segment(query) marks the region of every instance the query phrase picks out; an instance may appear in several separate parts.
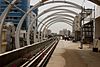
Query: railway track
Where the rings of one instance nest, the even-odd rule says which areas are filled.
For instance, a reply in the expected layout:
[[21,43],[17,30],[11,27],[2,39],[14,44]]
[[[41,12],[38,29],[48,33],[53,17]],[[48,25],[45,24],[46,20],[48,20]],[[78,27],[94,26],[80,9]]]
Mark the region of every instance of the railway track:
[[55,38],[51,39],[53,38],[49,39],[45,41],[39,42],[41,43],[36,43],[32,45],[27,46],[17,49],[16,49],[12,51],[6,52],[7,53],[0,54],[0,67],[14,67],[12,66],[19,67],[45,67],[47,63],[55,48],[59,40]]

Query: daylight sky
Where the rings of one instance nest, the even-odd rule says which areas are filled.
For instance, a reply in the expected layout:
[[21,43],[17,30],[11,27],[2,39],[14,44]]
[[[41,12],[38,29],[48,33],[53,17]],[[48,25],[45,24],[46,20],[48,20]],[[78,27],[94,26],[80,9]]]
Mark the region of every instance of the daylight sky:
[[[72,27],[69,25],[65,23],[61,22],[57,23],[56,23],[49,27],[50,30],[54,33],[59,33],[59,31],[63,29],[67,29],[72,31]],[[91,1],[83,0],[65,0],[67,1],[73,2],[79,5],[84,6],[86,7],[84,8],[94,8],[94,5],[96,5],[90,2]],[[55,4],[51,4],[53,5],[47,5],[39,8],[39,13],[41,13],[44,9],[49,8],[52,6],[55,6]],[[31,0],[30,4],[31,2],[31,5],[33,5],[40,1],[41,0]],[[49,14],[46,14],[40,17],[39,20],[40,22],[43,18],[44,17],[45,17],[51,13],[47,13]],[[53,0],[48,0],[51,1]],[[57,3],[56,5],[58,5]],[[71,10],[73,10],[72,8]],[[61,1],[62,0],[60,0],[60,1]],[[64,0],[63,0],[63,1],[64,1]]]

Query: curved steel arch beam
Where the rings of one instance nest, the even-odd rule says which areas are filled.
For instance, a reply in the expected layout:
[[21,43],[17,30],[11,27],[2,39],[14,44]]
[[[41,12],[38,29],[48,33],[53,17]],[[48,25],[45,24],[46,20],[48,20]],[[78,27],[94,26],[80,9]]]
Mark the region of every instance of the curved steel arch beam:
[[[33,25],[33,24],[37,18],[38,18],[44,14],[50,12],[51,11],[53,11],[58,10],[58,9],[49,9],[51,10],[47,10],[41,13],[34,19],[32,21],[28,28],[27,37],[27,44],[30,44],[29,39],[30,35],[29,37],[30,34],[30,31]],[[68,11],[69,13],[73,13],[73,14],[77,15],[79,14],[75,12],[67,9],[59,9],[60,10],[64,11]],[[17,34],[16,36],[17,38],[14,39],[17,39],[19,42],[18,37],[19,38],[19,33],[18,35],[19,31],[17,32],[16,30]],[[19,43],[16,41],[15,41],[15,42]],[[49,12],[47,12],[47,11],[48,11]],[[19,28],[19,30],[20,30],[20,29]]]
[[[71,8],[78,8],[74,6],[64,5],[64,6],[63,5],[60,5],[60,6],[54,6],[54,7],[50,7],[50,8],[46,9],[47,11],[44,12],[47,12],[50,9],[51,10],[51,9],[56,9],[57,8],[66,6],[66,7],[71,7]],[[75,13],[75,12],[71,11],[72,13]],[[76,13],[77,14],[77,13]]]
[[62,16],[71,17],[68,19],[72,21],[74,20],[70,19],[70,18],[74,18],[73,19],[75,18],[70,16],[72,15],[64,14],[62,14],[54,13],[46,17],[40,22],[39,23],[37,27],[38,30],[38,28],[43,22],[44,21],[49,18],[56,16]]
[[[43,28],[43,34],[45,35],[46,26],[48,28],[52,25],[59,22],[63,22],[68,24],[69,23],[62,20],[56,21],[55,20],[50,22]],[[72,26],[71,24],[70,26]],[[41,32],[41,31],[40,30],[40,32]],[[39,34],[40,36],[40,33]]]
[[65,19],[61,19],[63,20],[58,20],[56,21],[54,20],[49,23],[45,25],[45,27],[42,27],[40,31],[39,31],[40,33],[43,29],[44,31],[44,28],[48,26],[52,24],[54,24],[58,22],[62,22],[66,23],[71,26],[73,26],[72,23],[71,25],[69,21],[65,22]]
[[[9,1],[9,4],[2,13],[0,17],[0,47],[1,49],[2,39],[2,29],[4,22],[4,21],[6,18],[10,10],[14,7],[16,2],[18,1],[16,0],[12,0],[11,4]],[[31,13],[34,14],[35,16],[35,13]],[[8,1],[7,0],[7,2],[8,2]],[[16,46],[16,45],[15,44],[15,46]]]
[[13,0],[7,7],[3,12],[1,15],[0,20],[0,47],[1,49],[2,39],[2,26],[3,28],[4,21],[7,15],[11,9],[11,7],[12,9],[17,0]]
[[78,13],[74,11],[67,9],[60,8],[56,9],[54,8],[50,9],[52,8],[49,9],[44,11],[40,13],[39,15],[41,15],[41,13],[44,13],[42,15],[52,11],[60,11],[58,10],[62,11],[60,10],[64,11],[63,10],[69,13],[76,15],[78,15]]
[[74,21],[70,19],[63,16],[60,17],[53,17],[44,22],[42,26],[41,25],[40,30],[41,32],[41,27],[42,27],[47,23],[52,20],[60,18],[58,19],[66,19],[72,22],[70,22],[72,25]]
[[83,9],[83,7],[75,3],[74,3],[67,1],[50,1],[46,2],[40,4],[43,5],[55,3],[63,3],[72,5],[77,7],[77,9]]
[[[56,23],[59,23],[57,22],[52,22],[54,23],[51,22],[49,23],[45,26],[43,30],[43,34],[44,34],[46,29],[50,27],[52,25]],[[62,22],[64,21],[60,21],[58,22]],[[65,21],[64,23],[66,23]],[[67,24],[68,24],[68,23],[67,22]]]
[[[53,21],[51,21],[49,22],[49,21],[48,19],[47,23],[48,21],[49,23],[47,24],[51,24],[50,23],[50,22],[53,22],[56,21],[56,22],[60,20],[64,22],[66,22],[63,20],[67,20],[67,22],[66,23],[70,25],[72,26],[71,21],[68,21],[68,18],[62,18],[64,17],[58,18],[60,17],[56,18],[50,19],[51,20]],[[38,37],[39,37],[38,39],[39,39],[40,42],[40,35],[42,33],[40,33],[43,27],[46,23],[45,21],[45,24],[42,25],[40,29]],[[70,23],[68,23],[68,22],[69,22]]]
[[16,40],[15,43],[17,46],[18,49],[20,47],[19,42],[19,35],[20,31],[19,31],[22,25],[24,20],[26,17],[30,12],[31,11],[34,9],[38,8],[40,6],[52,3],[66,3],[71,5],[76,6],[81,9],[82,9],[82,7],[74,3],[65,1],[53,1],[49,2],[41,3],[41,1],[36,4],[26,12],[20,21],[17,27],[16,33],[15,36],[16,36],[15,39]]
[[[21,22],[21,24],[19,23],[16,31],[16,34],[15,34],[15,44],[18,46],[19,45],[18,49],[21,46],[19,45],[19,33],[20,33],[20,28],[21,28],[23,22],[20,21]],[[43,15],[43,14],[48,13],[47,11],[50,11],[51,10],[51,11],[58,10],[58,9],[52,9],[52,10],[50,9],[50,10],[46,10],[37,16],[37,17],[35,17],[35,19],[33,19],[33,20],[29,26],[27,35],[31,34],[29,33],[31,29],[33,24],[37,18],[38,18]],[[77,14],[78,15],[77,13],[74,12],[75,12],[67,9],[63,9],[63,11],[68,11],[70,13],[70,12],[73,12],[73,14]],[[27,38],[27,40],[30,40]],[[28,37],[30,37],[28,36]],[[59,10],[60,10],[60,9]],[[62,9],[61,9],[62,10]],[[29,44],[29,43],[28,44]]]
[[[56,23],[57,23],[57,20],[56,22],[52,21],[46,25],[43,30],[47,27],[47,28]],[[69,24],[67,22],[61,20],[59,21],[58,22],[63,22]],[[72,26],[71,24],[70,26]],[[53,22],[53,23],[52,24],[52,22]]]
[[[58,17],[59,19],[65,19],[69,20],[70,23],[69,24],[71,25],[74,24],[70,22],[74,22],[72,21],[68,18],[65,18],[64,16],[62,17]],[[57,19],[57,17],[53,17],[53,18],[50,19],[44,22],[46,23],[44,25],[41,26],[43,26],[47,23],[45,22],[48,22],[53,19]],[[30,42],[30,41],[29,40],[29,42]]]
[[[41,25],[39,24],[42,24],[42,22],[50,17],[54,16],[55,15],[59,15],[69,17],[73,19],[74,19],[74,16],[66,14],[60,14],[62,13],[66,13],[66,11],[64,12],[65,11],[61,11],[59,12],[53,13],[50,15],[44,18],[38,25],[36,29],[39,29],[37,28]],[[35,31],[36,31],[36,30],[35,29]]]
[[[51,12],[51,8],[53,12],[54,8],[63,7],[71,7],[76,8],[78,7],[67,5],[59,5],[61,6],[56,6],[49,8]],[[78,13],[71,11],[70,10],[71,13],[76,14]],[[59,10],[59,9],[55,9],[55,10]],[[65,10],[63,9],[61,9],[61,10]],[[43,11],[46,12],[48,11]],[[48,10],[48,9],[47,8],[47,10]]]
[[[44,23],[41,27],[39,31],[41,31],[43,27],[44,26],[46,25],[46,23],[49,24],[50,22],[56,21],[56,22],[60,20],[63,20],[64,21],[64,20],[67,20],[67,22],[70,22],[68,24],[72,26],[73,24],[71,23],[72,21],[68,21],[68,18],[63,18],[63,17],[61,17],[60,18],[58,17],[58,18],[57,17],[55,18],[53,18]],[[49,23],[47,23],[48,21]],[[51,20],[51,21],[50,20]],[[50,22],[49,21],[50,21]]]
[[39,21],[38,28],[42,23],[42,22],[51,17],[61,15],[61,16],[65,16],[73,19],[70,20],[74,19],[74,16],[72,16],[67,14],[63,14],[59,13],[61,14],[57,13],[54,13],[46,17],[40,22]]
[[80,10],[80,8],[75,7],[77,6],[69,5],[57,5],[49,8],[54,8],[65,7],[69,7],[74,8]]

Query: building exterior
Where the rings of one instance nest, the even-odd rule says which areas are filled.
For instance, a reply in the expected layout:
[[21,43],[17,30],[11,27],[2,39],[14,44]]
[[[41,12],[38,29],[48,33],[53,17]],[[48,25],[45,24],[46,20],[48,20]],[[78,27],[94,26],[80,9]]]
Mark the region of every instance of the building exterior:
[[64,36],[65,35],[67,35],[67,29],[63,29]]
[[78,17],[77,15],[74,19],[73,30],[73,32],[72,36],[73,36],[75,40],[80,40],[80,33],[81,35],[80,28],[80,17],[81,19],[80,14]]
[[51,35],[51,30],[49,29],[47,29],[47,35]]
[[71,31],[69,30],[67,30],[67,36],[70,36],[71,35]]
[[51,35],[51,30],[50,29],[46,29],[45,32],[45,36],[43,37],[48,37],[48,35]]
[[[17,0],[16,4],[15,5],[19,8],[14,7],[12,9],[7,16],[4,22],[5,22],[5,25],[9,23],[15,24],[14,25],[15,28],[16,28],[20,20],[25,13],[23,13],[28,11],[29,8],[30,10],[30,0]],[[5,27],[2,33],[3,37],[2,35],[3,45],[2,43],[3,47],[2,45],[3,49],[2,52],[5,52],[7,49],[8,51],[12,49],[14,47],[12,45],[16,44],[14,42],[14,37],[11,36],[13,36],[10,30],[9,31],[7,27],[5,30]],[[24,21],[24,22],[22,26],[22,30],[20,32],[20,38],[22,41],[21,42],[21,46],[24,46],[26,44],[24,43],[26,40],[25,41],[26,37],[26,29],[28,28],[29,20],[30,22],[33,18],[32,19],[28,19],[28,18],[30,15],[27,17],[26,18]],[[6,0],[0,0],[0,17],[1,15],[5,9],[9,4],[10,3],[6,2]],[[37,16],[38,12],[38,9],[36,9],[34,10],[33,11]],[[13,0],[7,0],[11,3]],[[9,41],[7,40],[13,40],[13,43]],[[7,48],[7,47],[11,47],[12,48]],[[20,8],[21,10],[17,9]],[[24,11],[21,11],[22,9]],[[12,28],[13,29],[14,31],[14,28]],[[9,32],[11,33],[8,33]],[[15,36],[15,33],[14,34]],[[9,38],[11,39],[8,39]]]
[[71,34],[70,30],[64,29],[59,31],[59,35],[70,36]]
[[95,12],[96,14],[95,18],[96,16],[95,23],[96,21],[95,26],[95,38],[98,39],[96,38],[100,37],[100,7],[99,4],[96,8],[96,12]]
[[97,11],[95,12],[96,14],[95,13],[96,17],[95,15],[96,18],[100,16],[100,6],[97,5],[95,10]]
[[79,15],[80,16],[76,16],[74,19],[74,26],[73,26],[75,31],[80,31],[80,20],[81,16]]
[[[33,28],[34,30],[31,37],[35,39],[31,40],[33,39],[30,40],[34,41],[34,43],[38,41],[38,35],[37,31],[36,27],[37,29],[37,24],[38,20],[36,20],[33,25]],[[32,10],[30,16],[29,14],[28,21],[30,21],[26,24],[29,25],[32,21],[38,14],[38,8],[37,8]],[[32,7],[30,4],[30,9]],[[34,15],[31,14],[35,13],[34,14]]]
[[93,42],[93,20],[91,20],[91,21],[87,23],[82,26],[83,28],[82,27],[83,32],[82,33],[84,37],[83,43],[88,43],[88,44]]
[[59,32],[59,35],[64,35],[64,33],[61,29]]
[[[15,26],[18,26],[16,25],[20,22],[19,21],[24,14],[25,13],[21,11],[14,7],[14,9],[13,7],[11,12],[10,10],[10,12],[6,18],[5,21],[5,23],[10,22],[14,23]],[[21,9],[26,12],[30,7],[30,0],[19,0],[16,2],[16,6],[20,8]],[[0,0],[0,16],[2,13],[8,5],[8,3],[4,0]],[[27,19],[26,19],[23,24],[22,29],[26,29],[26,23],[28,22]],[[9,2],[12,2],[12,0],[9,0]]]
[[[26,24],[29,25],[33,19],[38,15],[38,8],[34,9],[31,12],[32,14],[29,15],[28,19],[29,23]],[[37,19],[36,21],[35,24],[33,24],[34,27],[37,26]],[[33,7],[30,5],[30,8]],[[34,14],[33,13],[34,13]],[[32,14],[33,14],[33,15]]]

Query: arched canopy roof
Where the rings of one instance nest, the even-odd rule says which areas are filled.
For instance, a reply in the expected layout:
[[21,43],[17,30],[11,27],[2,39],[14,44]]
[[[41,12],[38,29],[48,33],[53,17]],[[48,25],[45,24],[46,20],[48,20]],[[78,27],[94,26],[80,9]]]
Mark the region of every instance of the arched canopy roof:
[[61,21],[62,22],[63,21],[65,23],[70,24],[68,25],[72,26],[72,24],[70,20],[69,22],[67,18],[60,17],[62,18],[55,18],[50,20],[52,21],[49,21],[46,25],[46,23],[41,26],[39,31],[43,30],[41,29],[43,28],[47,25],[51,23],[52,22],[56,22],[54,23]]
[[[19,45],[19,37],[20,29],[25,18],[30,12],[31,11],[36,8],[41,7],[39,6],[44,5],[52,3],[65,3],[76,6],[81,9],[82,9],[82,7],[74,3],[66,1],[50,1],[52,2],[48,2],[42,3],[40,2],[35,5],[26,12],[22,18],[19,23],[16,31],[16,34],[15,41],[16,39],[15,44],[17,45]],[[18,47],[20,46],[16,46]],[[36,19],[35,18],[35,20],[36,20]],[[29,39],[28,38],[28,40],[29,40]]]
[[[69,22],[68,24],[72,26],[73,25],[73,21],[68,18],[62,16],[62,17],[53,17],[44,22],[43,25],[40,27],[40,32],[42,27],[45,26],[46,24],[50,23],[51,20],[53,22],[55,20],[55,21],[62,20],[62,19],[65,19]],[[53,21],[52,20],[53,20]],[[65,22],[66,22],[66,21]]]
[[75,21],[69,18],[73,18],[74,20],[74,18],[70,16],[72,15],[64,14],[59,14],[55,13],[57,14],[54,13],[46,17],[41,21],[39,23],[37,27],[38,30],[38,27],[42,24],[43,24],[44,21],[50,19],[50,18],[54,18],[56,16],[62,16],[67,18],[72,21]]

